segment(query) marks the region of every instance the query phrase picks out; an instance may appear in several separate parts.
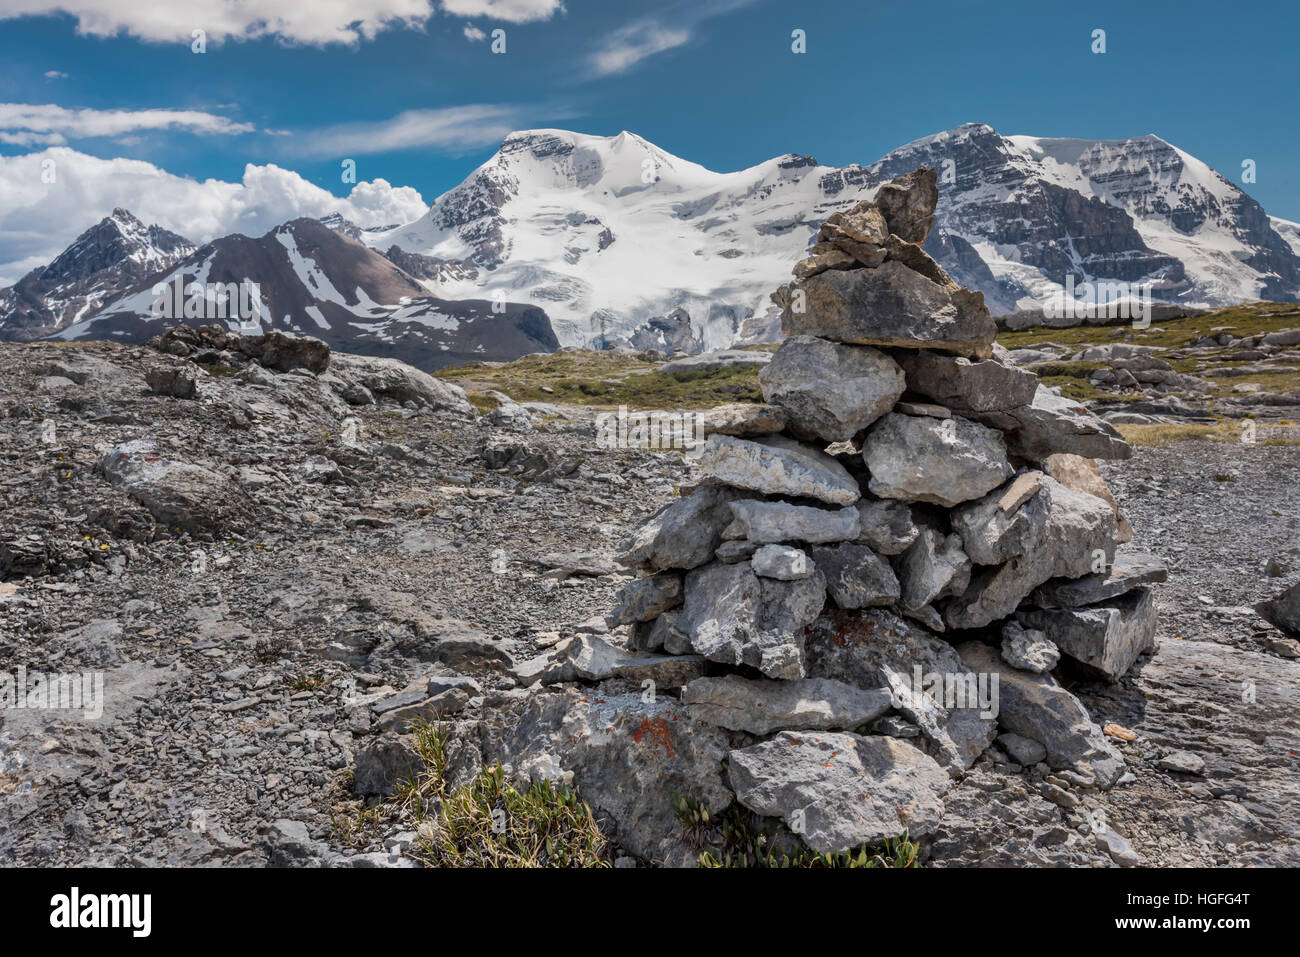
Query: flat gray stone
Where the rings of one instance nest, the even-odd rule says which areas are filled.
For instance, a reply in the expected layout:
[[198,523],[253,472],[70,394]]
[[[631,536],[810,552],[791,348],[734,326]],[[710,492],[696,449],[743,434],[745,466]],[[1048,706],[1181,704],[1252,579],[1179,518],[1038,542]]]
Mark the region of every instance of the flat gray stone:
[[895,604],[898,600],[900,592],[899,581],[889,563],[866,545],[854,542],[844,542],[834,545],[815,545],[812,549],[812,559],[818,569],[825,577],[828,592],[840,608],[851,609]]
[[809,578],[815,573],[815,566],[805,551],[793,547],[773,544],[763,546],[756,551],[751,559],[751,566],[755,574],[762,577],[788,581]]
[[807,678],[790,681],[777,681],[730,675],[716,678],[703,677],[690,682],[682,691],[681,699],[695,721],[762,736],[781,729],[836,730],[856,728],[886,713],[891,707],[889,690],[884,688],[864,689],[831,679]]
[[733,524],[727,528],[724,534],[727,539],[741,539],[761,544],[776,544],[793,541],[820,543],[844,541],[857,538],[859,533],[859,514],[856,509],[847,506],[836,510],[749,499],[730,502]]
[[1037,374],[994,359],[972,361],[964,357],[923,351],[900,358],[900,362],[906,374],[908,389],[928,397],[958,413],[998,411],[1011,409],[1032,404],[1039,382]]
[[688,495],[677,499],[658,511],[622,540],[618,545],[617,562],[628,567],[654,570],[695,568],[709,561],[722,541],[722,531],[733,520],[728,504],[744,494],[725,486],[709,483],[699,486]]
[[1001,658],[1014,668],[1035,673],[1046,673],[1052,671],[1060,660],[1060,650],[1041,630],[1024,628],[1019,622],[1011,620],[1004,623],[1002,631]]
[[1112,680],[1118,679],[1130,669],[1140,655],[1155,648],[1158,616],[1155,598],[1150,588],[1141,587],[1106,603],[1082,608],[1048,609],[1021,612],[1017,617],[1023,626],[1040,630],[1068,657],[1090,673]]
[[1002,437],[998,432],[961,417],[944,420],[891,413],[880,420],[868,433],[863,450],[863,458],[871,474],[869,489],[877,497],[936,504],[949,507],[983,496],[1014,474]]
[[675,572],[661,572],[648,577],[633,579],[622,587],[615,607],[606,617],[607,624],[611,627],[650,620],[682,603],[682,576]]
[[868,545],[879,554],[889,556],[897,555],[907,550],[917,537],[918,527],[913,521],[911,509],[907,503],[891,499],[867,499],[863,498],[854,505],[859,513],[859,541]]
[[1042,608],[1076,608],[1106,601],[1124,594],[1142,585],[1167,581],[1167,566],[1163,560],[1151,554],[1136,552],[1118,552],[1113,563],[1106,574],[1087,575],[1080,578],[1050,581],[1036,590],[1029,601]]
[[1020,671],[1003,662],[995,649],[982,643],[971,641],[959,645],[956,650],[965,666],[975,672],[999,676],[999,703],[998,724],[1001,729],[1039,742],[1046,749],[1046,762],[1054,769],[1069,769],[1092,776],[1103,789],[1112,786],[1125,771],[1123,758],[1092,720],[1082,703],[1049,675]]
[[969,412],[970,417],[1006,433],[1008,451],[1025,459],[1038,462],[1055,453],[1069,453],[1089,458],[1126,459],[1132,456],[1132,449],[1116,429],[1075,400],[1058,395],[1040,383],[1031,404],[1004,411]]
[[847,441],[888,412],[905,390],[904,372],[892,358],[875,348],[842,344],[807,336],[793,336],[784,340],[771,361],[758,375],[765,401],[784,410],[791,434],[803,439],[831,442]]
[[708,438],[699,462],[703,473],[729,485],[766,494],[809,497],[840,506],[851,505],[862,496],[858,483],[838,461],[820,450],[779,435],[761,440],[750,440],[715,434]]
[[951,786],[948,775],[929,757],[904,741],[884,736],[863,737],[852,733],[785,731],[768,741],[729,753],[729,780],[739,802],[760,815],[781,818],[811,848],[822,853],[835,853],[907,833],[915,839],[935,829],[943,813],[942,797]]

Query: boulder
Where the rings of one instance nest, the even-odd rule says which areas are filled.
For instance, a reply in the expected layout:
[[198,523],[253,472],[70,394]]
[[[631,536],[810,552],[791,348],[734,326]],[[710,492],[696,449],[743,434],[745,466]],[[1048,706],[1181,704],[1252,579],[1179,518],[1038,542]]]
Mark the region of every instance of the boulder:
[[864,689],[831,679],[809,678],[786,681],[744,678],[735,674],[722,677],[703,677],[690,682],[682,691],[681,699],[694,721],[761,736],[782,730],[831,730],[854,729],[886,713],[891,707],[890,693],[886,688]]
[[1068,608],[1021,611],[1017,619],[1027,628],[1038,629],[1068,657],[1089,673],[1114,681],[1128,671],[1140,655],[1156,648],[1157,610],[1154,594],[1149,588],[1141,587],[1104,603],[1083,608]]
[[805,676],[803,629],[817,618],[825,602],[826,579],[818,572],[806,579],[791,581],[758,578],[749,564],[714,563],[689,572],[686,579],[686,599],[679,626],[689,637],[693,651],[719,663],[755,667],[770,677],[791,679]]
[[875,205],[883,217],[889,231],[908,243],[924,246],[931,227],[938,198],[937,175],[935,170],[919,166],[916,170],[895,178],[881,186],[874,198]]
[[1046,751],[1046,762],[1056,770],[1070,769],[1093,778],[1100,787],[1107,788],[1113,785],[1125,771],[1123,758],[1093,721],[1080,701],[1066,690],[1050,675],[1022,671],[1005,664],[994,649],[982,643],[971,641],[957,647],[957,652],[965,666],[975,672],[999,675],[999,704],[998,724],[1004,730],[1040,743]]
[[995,431],[961,417],[946,420],[889,413],[871,429],[864,444],[863,458],[871,474],[869,489],[876,496],[915,502],[926,502],[949,507],[983,496],[1013,474],[1001,436]]
[[698,487],[688,495],[671,502],[649,518],[619,543],[616,558],[620,564],[630,567],[654,570],[673,569],[690,569],[708,562],[722,541],[722,531],[734,520],[728,505],[743,494],[727,487],[710,483]]
[[1026,629],[1017,621],[1012,620],[1004,623],[1002,630],[1001,659],[1014,668],[1035,673],[1046,673],[1052,671],[1059,662],[1060,652],[1056,645],[1048,639],[1042,631],[1035,629]]
[[762,350],[729,349],[707,352],[672,360],[659,367],[662,373],[678,378],[683,378],[727,368],[753,368],[765,366],[772,359],[772,353]]
[[853,507],[845,507],[835,510],[750,499],[745,499],[728,503],[734,522],[723,532],[726,539],[742,539],[761,544],[771,544],[794,541],[817,543],[844,541],[854,539],[859,535],[859,513]]
[[930,398],[959,413],[999,411],[1031,405],[1040,381],[1035,373],[991,359],[974,362],[964,357],[922,351],[902,357],[899,361],[905,372],[908,389]]
[[791,434],[806,440],[846,441],[887,413],[905,389],[903,371],[893,359],[874,348],[846,345],[808,336],[795,336],[785,339],[771,361],[758,375],[765,401],[782,409],[786,414]]
[[852,505],[861,495],[858,483],[840,463],[822,451],[783,436],[774,436],[760,440],[750,440],[715,434],[708,438],[700,462],[703,473],[725,484],[766,494],[813,498],[836,505]]
[[650,620],[682,603],[682,577],[674,572],[662,572],[651,576],[634,579],[624,585],[620,591],[618,601],[613,611],[605,617],[610,627]]
[[424,764],[409,740],[392,735],[385,735],[376,739],[357,752],[354,769],[354,791],[360,797],[378,796],[388,797],[394,794],[399,784],[415,778],[425,770]]
[[154,393],[186,399],[196,399],[199,391],[197,367],[188,364],[177,366],[155,366],[146,371],[146,382]]
[[911,507],[906,503],[892,499],[869,499],[863,498],[854,505],[859,514],[859,540],[881,555],[893,556],[906,551],[916,539],[919,529],[913,521]]
[[1254,606],[1257,613],[1266,620],[1284,631],[1300,635],[1300,578],[1296,578],[1271,599],[1259,603]]
[[700,414],[699,418],[704,437],[716,433],[741,437],[773,434],[781,432],[786,428],[787,422],[784,411],[773,405],[742,403],[734,403],[715,407]]
[[1009,616],[1038,586],[1055,577],[1077,578],[1090,573],[1095,566],[1114,562],[1116,529],[1114,512],[1108,504],[1094,496],[1072,490],[1045,476],[1041,488],[1010,514],[1000,508],[1007,489],[1001,489],[953,511],[950,520],[972,562],[987,567],[974,569],[967,591],[949,601],[942,614],[949,628],[976,628]]
[[100,470],[111,485],[121,489],[147,509],[158,523],[192,532],[207,532],[219,534],[242,527],[248,522],[252,502],[234,480],[203,466],[172,460],[159,451],[154,439],[139,439],[113,446],[100,460]]
[[1118,552],[1105,574],[1090,574],[1079,578],[1054,580],[1038,588],[1031,596],[1030,603],[1042,608],[1076,608],[1101,603],[1120,596],[1142,585],[1167,581],[1168,572],[1165,562],[1154,554],[1134,552]]
[[1056,453],[1068,453],[1088,458],[1127,459],[1132,455],[1132,449],[1115,428],[1076,401],[1059,395],[1040,384],[1031,404],[1003,411],[969,412],[970,417],[1005,433],[1007,449],[1013,454],[1031,461],[1039,462]]
[[910,611],[916,611],[942,598],[962,594],[970,583],[971,562],[963,549],[960,535],[953,533],[945,534],[932,526],[927,524],[921,526],[916,539],[904,554],[898,564],[902,607]]
[[331,371],[351,389],[362,388],[374,396],[385,398],[400,404],[410,401],[437,410],[445,410],[468,416],[477,415],[463,388],[434,377],[393,358],[336,353],[331,360]]
[[812,558],[818,570],[825,576],[827,590],[840,608],[849,609],[895,604],[898,600],[900,592],[899,581],[889,563],[864,544],[853,542],[843,542],[833,545],[817,545],[812,548]]
[[884,736],[863,737],[852,733],[784,731],[771,740],[729,753],[729,777],[738,801],[760,815],[781,818],[811,848],[822,853],[836,853],[907,833],[912,839],[926,835],[936,827],[944,811],[942,797],[951,786],[948,776],[931,758],[904,741]]
[[788,335],[804,335],[863,345],[940,350],[979,359],[991,358],[996,329],[980,294],[963,289],[949,290],[897,261],[886,261],[876,269],[830,270],[803,280],[788,291],[790,303],[782,309],[782,330]]
[[789,546],[770,544],[757,549],[751,559],[751,566],[755,574],[761,577],[787,581],[809,578],[814,574],[815,566],[805,551]]
[[263,367],[283,372],[304,369],[313,373],[322,373],[330,365],[331,351],[328,345],[320,339],[274,330],[267,333],[241,337],[238,344],[239,350],[257,360]]
[[[854,611],[829,610],[808,629],[805,642],[809,676],[830,678],[865,688],[889,687],[899,711],[920,728],[928,749],[943,766],[955,772],[969,768],[992,741],[996,731],[996,700],[986,701],[987,707],[978,701],[978,688],[971,695],[966,671],[951,645],[886,608],[866,608]],[[945,698],[944,684],[965,693],[965,700]]]
[[638,693],[606,696],[565,689],[488,701],[480,733],[485,764],[503,763],[518,776],[569,779],[600,819],[608,837],[629,852],[644,859],[681,867],[695,864],[699,853],[687,843],[673,804],[677,796],[697,801],[716,815],[734,799],[721,773],[728,746],[726,731],[695,722],[681,703],[665,694],[647,698]]

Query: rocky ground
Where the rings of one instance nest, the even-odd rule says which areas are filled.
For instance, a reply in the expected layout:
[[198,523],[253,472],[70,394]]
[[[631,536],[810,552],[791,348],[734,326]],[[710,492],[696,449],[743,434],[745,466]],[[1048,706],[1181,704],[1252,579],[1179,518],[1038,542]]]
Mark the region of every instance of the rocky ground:
[[[435,689],[461,729],[481,726],[486,740],[504,711],[528,707],[519,666],[575,632],[600,632],[624,575],[610,559],[616,542],[693,478],[693,465],[679,454],[599,448],[589,409],[505,404],[481,417],[455,388],[381,362],[334,356],[326,373],[276,370],[295,364],[267,344],[258,363],[228,366],[218,344],[189,344],[191,362],[155,349],[90,343],[71,347],[38,344],[0,348],[0,655],[5,671],[103,672],[103,718],[32,709],[5,711],[0,726],[0,859],[16,864],[409,864],[415,827],[407,809],[359,800],[357,758],[411,701],[418,710]],[[1161,650],[1116,685],[1075,684],[1097,723],[1117,722],[1137,734],[1121,747],[1134,780],[1105,793],[985,755],[946,797],[943,822],[923,853],[931,864],[1300,864],[1295,752],[1300,748],[1300,648],[1248,609],[1271,591],[1263,564],[1296,543],[1300,511],[1293,483],[1300,447],[1186,441],[1104,467],[1106,476],[1137,531],[1137,544],[1169,559],[1170,580],[1160,587]],[[640,685],[615,678],[592,689],[611,699]],[[1131,848],[1090,839],[1094,831],[1125,836]]]

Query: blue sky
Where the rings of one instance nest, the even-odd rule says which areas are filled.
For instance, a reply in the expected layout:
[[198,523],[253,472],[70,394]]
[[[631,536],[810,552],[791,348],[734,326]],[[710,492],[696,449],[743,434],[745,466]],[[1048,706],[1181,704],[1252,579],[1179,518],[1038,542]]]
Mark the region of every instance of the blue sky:
[[[785,152],[809,153],[825,164],[867,163],[907,141],[969,121],[987,122],[1000,132],[1110,139],[1153,132],[1208,162],[1279,216],[1300,220],[1300,86],[1294,74],[1300,17],[1294,4],[1178,2],[962,2],[719,0],[671,3],[593,0],[340,0],[332,6],[380,21],[385,13],[408,14],[415,22],[388,24],[350,43],[322,42],[321,30],[347,39],[346,17],[294,16],[316,5],[272,0],[247,5],[285,18],[273,35],[216,41],[223,29],[236,36],[263,33],[215,0],[183,4],[122,0],[117,16],[96,19],[97,0],[0,0],[0,157],[28,153],[59,142],[91,156],[140,158],[180,176],[239,181],[246,164],[276,163],[341,196],[351,188],[340,179],[340,160],[355,158],[359,177],[414,187],[429,201],[490,155],[503,129],[554,126],[606,135],[628,128],[675,154],[718,170],[739,169]],[[505,29],[505,55],[466,34]],[[191,53],[189,31],[208,24],[207,53]],[[1257,183],[1241,183],[1242,159],[1257,161]],[[791,53],[791,30],[807,33],[807,54]],[[1106,30],[1106,54],[1091,53],[1093,29]],[[147,120],[146,110],[184,111]],[[56,6],[83,16],[41,12]]]

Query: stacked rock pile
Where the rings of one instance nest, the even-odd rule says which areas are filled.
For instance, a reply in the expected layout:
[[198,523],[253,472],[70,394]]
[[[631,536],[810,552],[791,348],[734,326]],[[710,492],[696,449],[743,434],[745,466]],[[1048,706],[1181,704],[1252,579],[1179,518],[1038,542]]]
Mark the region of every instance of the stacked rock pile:
[[727,761],[731,787],[740,802],[762,815],[781,817],[815,850],[836,851],[906,831],[922,835],[942,814],[941,794],[995,742],[1015,762],[1070,774],[1084,786],[1109,787],[1124,773],[1120,752],[1052,673],[1065,663],[1094,677],[1117,680],[1155,643],[1156,613],[1149,583],[1164,579],[1164,566],[1153,557],[1116,550],[1133,535],[1093,460],[1129,457],[1123,437],[1083,407],[1043,386],[1034,374],[1003,362],[982,294],[959,287],[923,249],[938,198],[935,172],[922,168],[885,184],[874,198],[827,219],[809,256],[794,267],[795,281],[774,292],[788,337],[759,375],[765,401],[709,437],[700,460],[702,481],[652,517],[621,546],[620,561],[640,576],[627,583],[608,623],[629,626],[635,652],[705,659],[713,673],[687,680],[680,696],[693,718],[743,735]]

